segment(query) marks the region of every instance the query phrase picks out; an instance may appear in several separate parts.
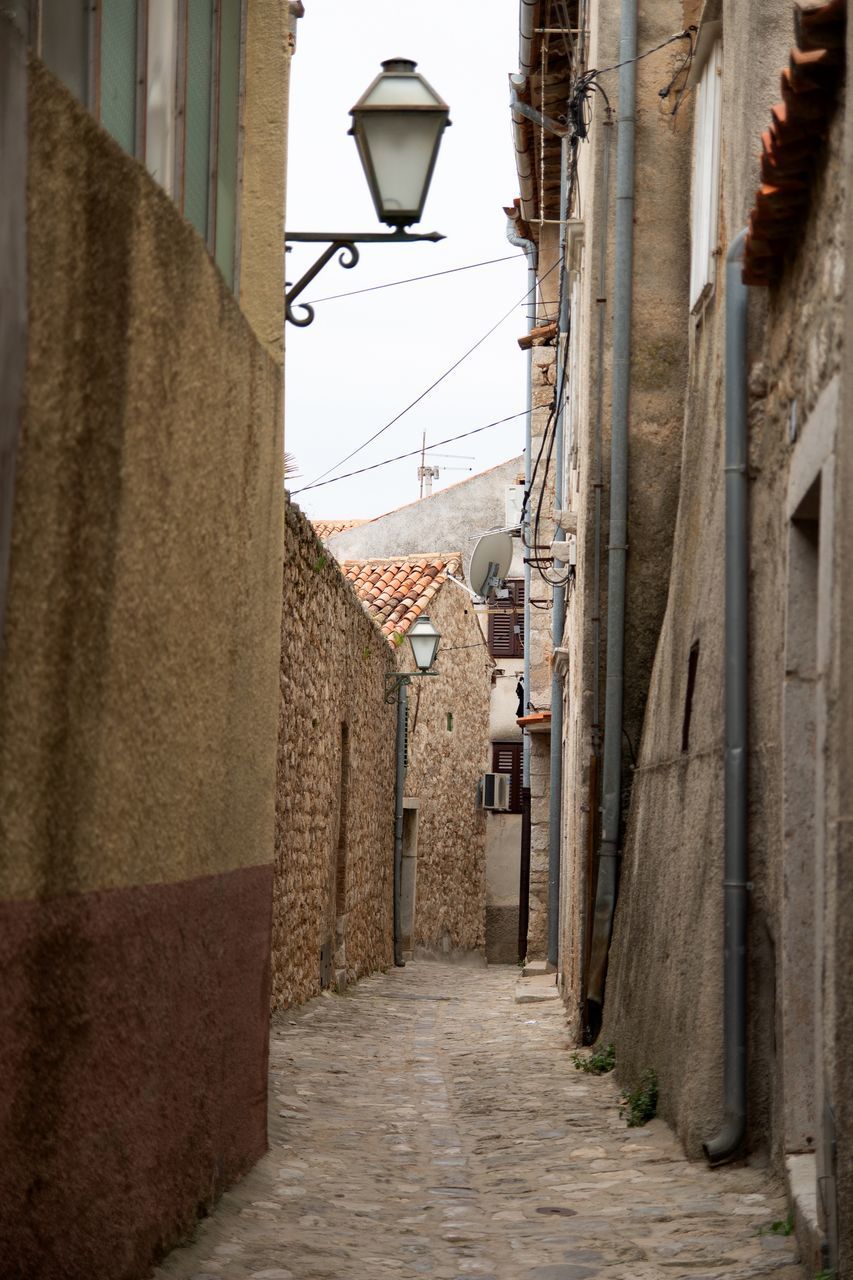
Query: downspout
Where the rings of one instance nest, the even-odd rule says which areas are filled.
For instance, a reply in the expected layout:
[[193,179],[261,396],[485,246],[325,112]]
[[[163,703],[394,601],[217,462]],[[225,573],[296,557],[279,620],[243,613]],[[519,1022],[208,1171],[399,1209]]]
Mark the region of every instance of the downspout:
[[[552,663],[549,813],[548,967],[557,970],[559,957],[563,759],[562,752],[563,700],[562,679]],[[554,494],[554,508],[561,512],[564,504],[564,425],[566,342],[569,326],[566,251],[566,223],[568,211],[568,143],[564,138],[561,147],[560,213],[562,263],[560,277],[560,298],[556,378],[557,399],[555,428],[556,436]],[[565,586],[554,585],[552,602],[552,652],[562,645],[565,615]],[[565,540],[565,531],[557,524],[552,538],[556,542]],[[559,572],[564,576],[568,570],[564,566]]]
[[[530,736],[526,731],[523,735],[522,775],[522,822],[520,860],[518,960],[522,963],[526,956],[529,912],[530,840],[531,829],[530,812]],[[519,235],[512,218],[508,216],[507,237],[509,243],[525,251],[528,261],[528,332],[536,325],[537,248],[534,242]],[[530,658],[529,653],[531,568],[528,555],[524,556],[524,656],[523,660],[524,710],[526,715],[530,694]],[[525,436],[524,454],[525,494],[529,494],[531,478],[532,346],[527,353]],[[521,532],[522,546],[527,549],[530,539],[530,513],[528,500],[525,504]]]
[[396,749],[394,856],[393,867],[393,950],[395,967],[405,967],[402,951],[401,922],[401,900],[404,794],[406,770],[406,738],[408,695],[408,681],[400,680],[397,692]]
[[603,1008],[607,963],[617,895],[621,829],[621,781],[624,677],[624,634],[627,540],[628,474],[628,435],[633,287],[633,231],[634,205],[637,23],[637,0],[622,0],[619,55],[620,60],[617,124],[616,202],[614,261],[614,297],[610,499],[605,706],[602,788],[602,836],[600,845],[587,996],[588,1003]]
[[747,328],[748,290],[742,280],[742,258],[746,234],[745,229],[732,241],[726,260],[725,412],[725,738],[724,977],[724,1090],[725,1116],[721,1130],[702,1147],[708,1162],[716,1165],[735,1157],[746,1133],[747,1095],[747,969],[746,962],[748,898],[747,793],[748,705],[748,507]]

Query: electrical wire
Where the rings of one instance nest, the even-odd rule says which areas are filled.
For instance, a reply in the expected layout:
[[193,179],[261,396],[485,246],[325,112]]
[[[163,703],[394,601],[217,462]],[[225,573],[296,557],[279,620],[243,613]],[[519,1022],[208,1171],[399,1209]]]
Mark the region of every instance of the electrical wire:
[[413,277],[328,296],[311,300],[307,303],[299,305],[310,305],[315,306],[322,303],[360,295],[416,282],[437,278],[443,276],[517,259],[525,256],[522,254],[512,254],[507,256]]
[[[408,458],[421,455],[424,446],[347,473],[324,480],[319,480],[292,491],[292,496],[319,487],[323,487],[341,480],[348,479]],[[464,439],[489,429],[525,416],[529,410],[524,410],[455,436],[431,443],[426,445],[426,450],[430,451],[442,445]]]
[[315,487],[340,466],[349,461],[396,423],[407,413],[423,400],[493,334],[517,309],[544,281],[560,265],[560,258],[552,265],[525,293],[487,332],[418,396],[394,417],[355,449],[319,475],[308,485],[304,489]]

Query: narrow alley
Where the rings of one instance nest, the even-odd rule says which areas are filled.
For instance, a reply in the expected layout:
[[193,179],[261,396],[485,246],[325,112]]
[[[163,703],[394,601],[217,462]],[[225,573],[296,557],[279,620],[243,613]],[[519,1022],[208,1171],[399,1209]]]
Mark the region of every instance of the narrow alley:
[[376,1277],[493,1280],[629,1280],[691,1276],[693,1280],[801,1279],[794,1239],[777,1230],[788,1212],[781,1187],[761,1168],[745,1166],[715,1170],[687,1161],[662,1120],[629,1130],[618,1109],[618,1089],[610,1076],[594,1077],[572,1070],[561,1001],[516,1003],[517,969],[422,961],[364,980],[344,996],[324,995],[274,1019],[270,1038],[270,1152],[222,1200],[187,1247],[175,1250],[156,1274],[157,1280],[320,1280],[372,1280]]

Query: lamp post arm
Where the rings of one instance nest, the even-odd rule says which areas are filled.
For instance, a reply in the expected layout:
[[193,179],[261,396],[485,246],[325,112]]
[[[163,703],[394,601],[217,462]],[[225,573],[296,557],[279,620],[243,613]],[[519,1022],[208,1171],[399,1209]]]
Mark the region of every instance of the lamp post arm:
[[286,281],[286,319],[298,327],[305,327],[311,324],[314,318],[314,308],[308,304],[300,304],[301,316],[293,311],[293,303],[336,254],[340,252],[339,263],[345,269],[351,269],[358,263],[360,255],[356,245],[366,243],[374,244],[407,243],[422,241],[438,242],[446,237],[439,233],[411,234],[402,229],[389,233],[376,232],[364,233],[285,232],[285,252],[294,243],[325,243],[327,247],[312,265],[292,287]]

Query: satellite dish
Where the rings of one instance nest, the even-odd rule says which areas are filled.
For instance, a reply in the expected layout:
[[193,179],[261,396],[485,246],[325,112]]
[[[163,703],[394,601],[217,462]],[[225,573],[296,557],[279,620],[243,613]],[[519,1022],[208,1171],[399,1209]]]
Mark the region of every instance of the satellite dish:
[[487,534],[481,537],[475,546],[468,569],[468,575],[470,586],[476,595],[486,598],[505,577],[509,571],[513,554],[513,544],[511,536],[504,531]]

